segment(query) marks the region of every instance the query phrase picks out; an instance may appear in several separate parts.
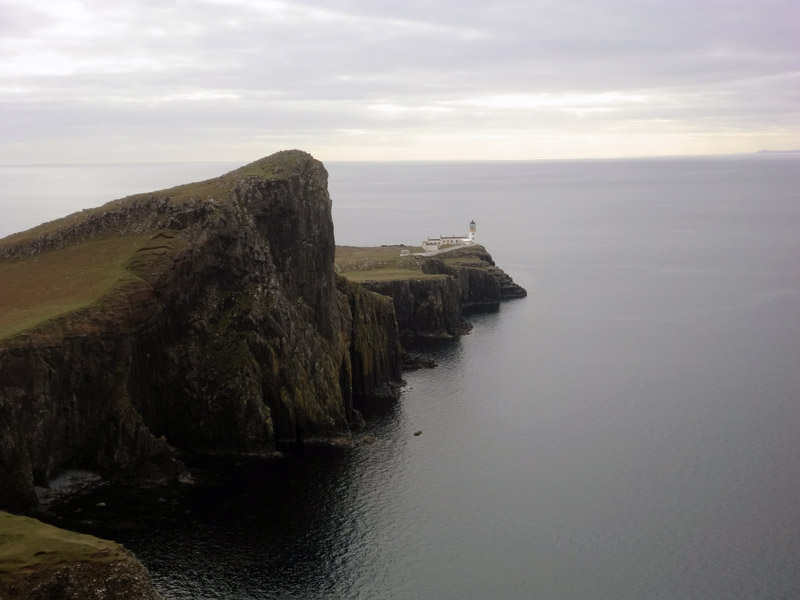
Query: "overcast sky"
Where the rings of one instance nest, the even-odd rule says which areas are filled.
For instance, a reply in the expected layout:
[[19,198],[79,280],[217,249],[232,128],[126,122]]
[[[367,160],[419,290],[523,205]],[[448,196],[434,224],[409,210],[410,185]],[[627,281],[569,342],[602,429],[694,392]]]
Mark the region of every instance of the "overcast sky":
[[167,161],[249,161],[283,148],[302,148],[323,160],[511,159],[725,153],[800,148],[800,0],[568,0],[488,1],[452,0],[294,0],[290,2],[245,0],[0,0],[0,163]]

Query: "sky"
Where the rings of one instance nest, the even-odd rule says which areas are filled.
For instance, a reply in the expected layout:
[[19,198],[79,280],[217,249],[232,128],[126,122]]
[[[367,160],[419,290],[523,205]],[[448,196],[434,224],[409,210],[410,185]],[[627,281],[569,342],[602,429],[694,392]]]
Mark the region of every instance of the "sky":
[[495,160],[733,153],[800,148],[800,2],[794,0],[545,0],[512,1],[432,0],[262,0],[0,0],[0,164],[191,161],[249,161],[287,147],[306,150],[323,160]]

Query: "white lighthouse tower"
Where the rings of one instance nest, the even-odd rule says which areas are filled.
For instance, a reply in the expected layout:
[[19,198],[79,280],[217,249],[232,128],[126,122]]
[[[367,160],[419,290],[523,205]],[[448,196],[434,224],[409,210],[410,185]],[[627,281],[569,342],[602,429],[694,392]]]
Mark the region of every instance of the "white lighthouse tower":
[[476,224],[474,220],[472,220],[469,225],[469,240],[471,244],[475,244],[476,230]]

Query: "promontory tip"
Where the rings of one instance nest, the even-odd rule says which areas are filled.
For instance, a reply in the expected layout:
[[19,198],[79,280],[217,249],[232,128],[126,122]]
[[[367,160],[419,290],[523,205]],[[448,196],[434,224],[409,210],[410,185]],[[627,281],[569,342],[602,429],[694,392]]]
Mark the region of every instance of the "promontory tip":
[[322,163],[317,160],[310,154],[302,150],[292,149],[277,152],[248,164],[234,171],[229,175],[254,175],[264,179],[285,179],[292,176],[301,174],[311,166],[322,167]]

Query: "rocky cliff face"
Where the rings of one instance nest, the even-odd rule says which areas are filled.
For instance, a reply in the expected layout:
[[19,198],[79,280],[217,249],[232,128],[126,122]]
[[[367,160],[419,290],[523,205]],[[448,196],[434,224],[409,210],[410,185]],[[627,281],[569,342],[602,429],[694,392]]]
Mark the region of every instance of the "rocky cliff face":
[[79,562],[66,563],[53,572],[45,575],[21,575],[6,586],[6,595],[0,595],[0,598],[34,600],[164,600],[154,587],[148,572],[132,554],[126,553],[125,557],[111,563],[102,564]]
[[281,444],[318,440],[346,434],[354,397],[367,396],[400,379],[400,350],[393,308],[386,299],[336,279],[333,270],[334,243],[325,167],[303,152],[291,151],[277,154],[210,181],[120,200],[0,241],[0,261],[30,261],[51,252],[117,236],[132,238],[133,249],[125,267],[130,276],[85,308],[48,320],[18,335],[0,341],[0,507],[23,508],[35,504],[34,485],[42,485],[66,467],[82,467],[108,475],[131,470],[154,477],[174,476],[183,468],[172,456],[172,448],[211,455],[266,455]]
[[458,279],[451,276],[432,279],[406,279],[382,281],[367,281],[362,284],[371,291],[390,297],[394,305],[400,335],[402,339],[408,341],[420,338],[445,338],[469,332],[471,325],[463,318],[461,301],[463,290]]
[[469,331],[472,327],[463,316],[464,309],[497,306],[500,301],[527,296],[527,292],[496,266],[490,255],[480,245],[421,259],[421,272],[430,275],[441,275],[440,278],[414,278],[383,281],[365,281],[362,285],[375,292],[388,296],[393,300],[398,325],[402,339],[408,341],[423,338],[444,338],[456,336]]
[[[337,285],[342,305],[342,328],[344,345],[349,349],[341,376],[346,380],[349,375],[353,399],[357,402],[373,397],[385,397],[395,395],[398,383],[401,379],[401,366],[398,353],[400,346],[400,339],[395,317],[395,309],[390,298],[367,290],[358,284],[350,282],[342,277],[337,277]],[[348,411],[352,411],[352,403],[346,402]],[[388,324],[376,328],[375,324]]]
[[513,281],[511,277],[496,265],[490,254],[481,246],[471,246],[424,259],[421,266],[423,273],[442,274],[457,278],[461,284],[462,296],[462,304],[466,307],[486,305],[495,305],[500,301],[528,296],[527,291]]

